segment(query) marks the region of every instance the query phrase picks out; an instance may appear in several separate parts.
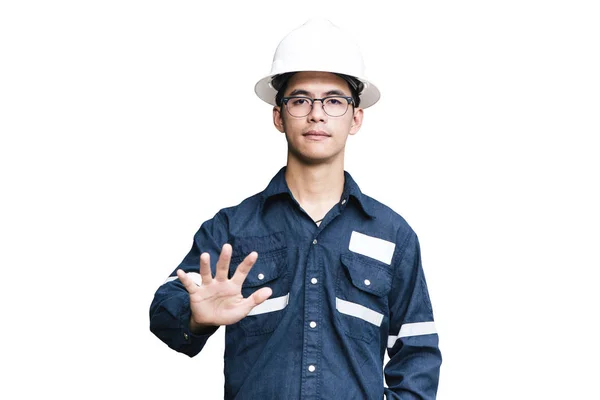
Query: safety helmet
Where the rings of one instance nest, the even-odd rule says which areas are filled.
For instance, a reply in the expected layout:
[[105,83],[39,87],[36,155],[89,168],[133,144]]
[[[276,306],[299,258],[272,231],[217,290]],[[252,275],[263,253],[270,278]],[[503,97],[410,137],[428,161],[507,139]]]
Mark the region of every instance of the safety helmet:
[[365,77],[365,68],[363,58],[359,47],[352,39],[350,34],[343,31],[328,20],[319,18],[311,19],[285,36],[276,49],[272,64],[271,73],[258,81],[255,86],[255,91],[259,98],[272,105],[276,105],[275,100],[277,91],[272,84],[272,79],[278,75],[290,72],[311,71],[316,71],[336,73],[351,76],[362,82],[364,86],[359,95],[361,108],[367,108],[379,101],[380,93],[376,86]]

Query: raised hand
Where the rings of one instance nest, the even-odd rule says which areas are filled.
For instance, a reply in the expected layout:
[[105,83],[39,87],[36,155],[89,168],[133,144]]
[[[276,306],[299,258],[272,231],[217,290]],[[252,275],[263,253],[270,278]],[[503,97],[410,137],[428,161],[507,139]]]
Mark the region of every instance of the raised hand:
[[253,308],[266,300],[273,293],[270,288],[259,289],[246,299],[241,294],[242,285],[259,255],[255,252],[250,253],[238,266],[232,278],[228,280],[228,274],[232,251],[231,245],[224,244],[216,268],[216,273],[213,279],[210,267],[210,254],[202,253],[200,259],[200,272],[202,283],[200,287],[182,270],[177,270],[178,277],[190,295],[190,304],[191,312],[190,329],[197,332],[209,326],[229,325],[237,322],[246,316]]

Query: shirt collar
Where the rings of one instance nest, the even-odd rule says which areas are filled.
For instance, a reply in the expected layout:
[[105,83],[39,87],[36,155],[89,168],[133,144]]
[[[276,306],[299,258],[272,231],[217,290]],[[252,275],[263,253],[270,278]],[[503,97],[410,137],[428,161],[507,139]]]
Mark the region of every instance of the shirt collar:
[[[353,197],[360,206],[364,213],[370,217],[375,219],[375,216],[373,208],[369,198],[361,192],[359,187],[348,172],[344,170],[345,181],[341,201],[345,200],[348,201],[350,197]],[[266,188],[262,193],[262,199],[263,207],[270,198],[283,194],[287,194],[293,198],[293,196],[289,188],[285,179],[285,172],[286,168],[284,165],[272,179]]]

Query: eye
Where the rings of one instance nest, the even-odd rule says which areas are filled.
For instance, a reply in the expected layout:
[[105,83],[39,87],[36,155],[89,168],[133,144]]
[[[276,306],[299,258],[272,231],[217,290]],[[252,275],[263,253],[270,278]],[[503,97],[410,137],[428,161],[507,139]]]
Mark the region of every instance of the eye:
[[332,98],[328,98],[327,100],[327,104],[334,105],[340,105],[344,104],[342,102],[343,99],[341,98],[336,97]]
[[291,101],[292,105],[295,106],[299,106],[304,105],[308,103],[308,99],[304,98],[292,98]]

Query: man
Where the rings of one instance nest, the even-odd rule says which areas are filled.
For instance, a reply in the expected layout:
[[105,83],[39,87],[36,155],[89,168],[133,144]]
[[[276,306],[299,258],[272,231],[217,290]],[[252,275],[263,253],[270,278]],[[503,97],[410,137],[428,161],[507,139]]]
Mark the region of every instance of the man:
[[[416,235],[406,222],[390,208],[363,194],[344,168],[344,152],[347,136],[357,134],[363,121],[363,110],[379,100],[379,90],[364,77],[362,57],[348,35],[326,20],[311,20],[285,37],[276,50],[271,74],[257,82],[255,90],[260,98],[273,105],[273,125],[285,135],[288,145],[287,163],[263,191],[232,207],[222,209],[196,232],[192,248],[176,270],[157,291],[150,310],[151,330],[171,348],[194,357],[220,325],[226,325],[225,366],[225,399],[381,399],[385,395],[389,399],[435,399],[441,358]],[[383,370],[383,359],[386,348],[391,359]],[[383,371],[388,387],[383,386]]]

